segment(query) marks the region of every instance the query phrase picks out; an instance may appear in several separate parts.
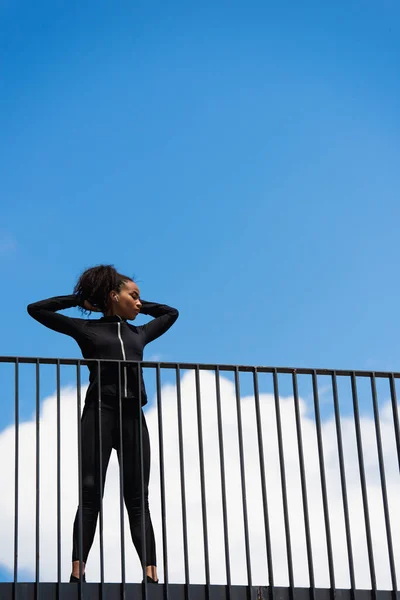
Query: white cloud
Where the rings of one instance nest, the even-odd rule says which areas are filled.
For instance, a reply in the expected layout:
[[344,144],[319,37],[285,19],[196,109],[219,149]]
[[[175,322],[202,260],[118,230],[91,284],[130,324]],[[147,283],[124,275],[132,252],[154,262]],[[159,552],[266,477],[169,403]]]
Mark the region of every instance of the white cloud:
[[[225,565],[217,420],[214,375],[201,372],[203,434],[211,579],[212,583],[225,583]],[[187,372],[182,378],[182,398],[188,531],[191,581],[198,584],[204,581],[204,560],[195,385],[193,374]],[[232,584],[247,583],[235,396],[232,383],[221,377],[221,389]],[[183,582],[184,577],[176,390],[173,385],[164,385],[162,392],[169,576],[170,582]],[[56,528],[56,400],[53,396],[43,401],[40,425],[41,435],[40,460],[41,546],[40,552],[41,580],[56,580],[57,543]],[[267,584],[267,568],[254,399],[248,395],[241,401],[246,472],[246,485],[253,580],[254,584]],[[262,417],[274,576],[276,585],[288,585],[287,563],[274,400],[268,393],[260,396]],[[295,585],[309,586],[293,398],[280,398]],[[70,573],[71,531],[77,502],[76,391],[68,387],[61,393],[62,557],[62,576],[65,581]],[[315,423],[308,414],[306,404],[300,400],[301,416],[316,585],[329,588],[329,582]],[[35,558],[35,423],[30,421],[20,425],[19,564],[21,569],[34,571]],[[363,417],[361,422],[368,494],[378,588],[387,590],[391,587],[373,419]],[[336,439],[335,422],[328,419],[322,425],[332,538],[337,587],[350,587]],[[354,425],[351,419],[341,418],[357,588],[370,587]],[[0,434],[0,455],[9,458],[3,463],[2,478],[4,492],[0,499],[0,521],[1,525],[0,562],[12,569],[14,509],[14,429],[12,425]],[[109,581],[120,581],[120,533],[118,465],[114,452],[107,476],[104,507],[105,578]],[[393,538],[397,562],[400,563],[399,514],[397,509],[400,487],[391,409],[387,404],[380,414]],[[162,536],[160,505],[157,410],[154,404],[147,412],[146,417],[152,441],[152,465],[150,503],[157,541],[159,574],[163,577]],[[141,581],[141,570],[126,526],[125,531],[127,581]],[[97,535],[87,566],[87,580],[99,580],[99,545]]]

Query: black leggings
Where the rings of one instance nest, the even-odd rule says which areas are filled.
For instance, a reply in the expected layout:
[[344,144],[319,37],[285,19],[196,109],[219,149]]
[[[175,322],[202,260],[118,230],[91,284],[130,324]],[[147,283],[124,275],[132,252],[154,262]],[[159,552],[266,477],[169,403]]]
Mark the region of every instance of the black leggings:
[[[155,539],[148,504],[148,487],[150,471],[150,449],[149,436],[144,416],[141,410],[143,451],[145,528],[146,556],[145,561],[142,552],[141,494],[139,437],[139,414],[137,400],[123,399],[122,404],[123,481],[124,499],[128,514],[132,539],[142,565],[156,565]],[[98,403],[85,404],[81,422],[82,440],[82,517],[83,529],[82,533],[83,545],[82,561],[86,563],[89,552],[93,542],[100,506],[99,465],[99,450]],[[101,397],[101,459],[102,485],[101,496],[103,495],[106,473],[112,448],[117,450],[118,459],[120,462],[120,440],[118,399],[111,397]],[[73,561],[79,560],[79,508],[75,518],[73,533]]]

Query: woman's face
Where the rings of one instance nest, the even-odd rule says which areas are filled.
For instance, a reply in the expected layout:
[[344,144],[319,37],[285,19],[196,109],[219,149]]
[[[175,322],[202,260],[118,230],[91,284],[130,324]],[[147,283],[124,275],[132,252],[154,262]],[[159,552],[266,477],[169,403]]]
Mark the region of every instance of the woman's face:
[[140,311],[142,305],[140,301],[140,291],[137,285],[132,281],[126,281],[119,292],[112,292],[111,296],[113,305],[114,313],[127,320],[134,320]]

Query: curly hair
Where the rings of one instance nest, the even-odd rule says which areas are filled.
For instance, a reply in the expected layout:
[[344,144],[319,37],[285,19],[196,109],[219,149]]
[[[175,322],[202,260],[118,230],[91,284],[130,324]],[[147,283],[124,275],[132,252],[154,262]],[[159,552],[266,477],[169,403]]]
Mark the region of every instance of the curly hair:
[[123,275],[116,270],[113,265],[99,265],[85,270],[79,278],[74,288],[74,292],[78,297],[82,310],[85,311],[83,304],[85,300],[100,310],[105,314],[108,310],[110,303],[110,291],[120,291],[126,281],[133,281],[133,278]]

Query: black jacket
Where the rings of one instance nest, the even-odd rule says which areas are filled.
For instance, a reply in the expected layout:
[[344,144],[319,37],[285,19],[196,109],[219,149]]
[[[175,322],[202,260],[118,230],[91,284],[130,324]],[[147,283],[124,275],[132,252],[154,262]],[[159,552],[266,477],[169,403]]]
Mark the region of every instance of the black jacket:
[[[113,359],[139,361],[143,361],[143,350],[146,345],[166,332],[178,318],[178,310],[168,306],[141,300],[142,305],[141,313],[154,317],[153,321],[141,326],[132,325],[118,316],[105,317],[98,319],[88,319],[72,318],[55,312],[64,309],[79,306],[79,298],[75,295],[56,297],[30,304],[27,308],[29,314],[35,319],[44,325],[56,331],[73,337],[79,346],[85,359]],[[140,372],[140,384],[138,378],[138,368],[137,364],[121,365],[120,370],[121,377],[118,385],[118,376],[119,370],[118,363],[101,363],[100,370],[100,387],[101,395],[105,395],[118,397],[120,388],[122,397],[129,398],[138,398],[140,385],[142,406],[147,403],[147,399],[142,372]],[[86,402],[92,401],[98,397],[98,383],[99,375],[98,363],[89,364],[90,374]]]

